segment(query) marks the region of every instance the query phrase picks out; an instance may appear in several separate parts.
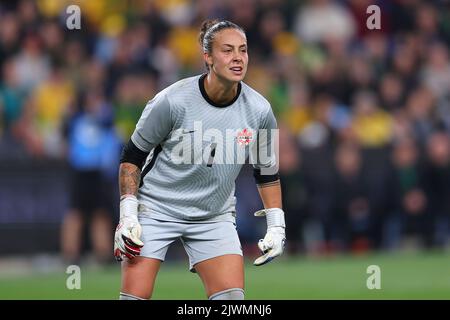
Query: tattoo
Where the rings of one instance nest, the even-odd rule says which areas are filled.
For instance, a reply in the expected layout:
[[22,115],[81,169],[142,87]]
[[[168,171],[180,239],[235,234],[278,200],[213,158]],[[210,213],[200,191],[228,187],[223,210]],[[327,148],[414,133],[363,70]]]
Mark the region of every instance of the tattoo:
[[257,187],[260,188],[270,187],[273,186],[280,185],[280,180],[278,180],[274,181],[260,184],[257,184]]
[[129,163],[122,163],[119,168],[119,180],[120,196],[127,194],[137,195],[139,187],[141,175],[141,171],[136,165]]

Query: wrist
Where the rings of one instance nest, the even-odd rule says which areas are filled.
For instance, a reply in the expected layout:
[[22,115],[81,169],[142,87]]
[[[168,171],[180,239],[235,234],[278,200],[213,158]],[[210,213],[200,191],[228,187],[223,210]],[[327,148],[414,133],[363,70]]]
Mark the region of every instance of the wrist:
[[137,199],[136,195],[132,194],[125,194],[120,196],[120,201],[125,200],[123,199],[130,198]]

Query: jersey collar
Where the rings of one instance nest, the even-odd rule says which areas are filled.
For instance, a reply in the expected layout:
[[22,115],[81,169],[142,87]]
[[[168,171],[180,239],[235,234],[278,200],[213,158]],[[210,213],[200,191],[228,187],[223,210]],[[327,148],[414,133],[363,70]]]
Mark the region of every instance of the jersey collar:
[[208,96],[205,89],[204,84],[204,80],[207,75],[208,74],[203,74],[199,79],[198,84],[199,82],[199,88],[202,95],[205,100],[212,106],[222,108],[227,107],[233,104],[238,98],[240,94],[242,85],[239,81],[238,85],[237,92],[235,97],[230,101],[224,104],[218,104],[211,100]]

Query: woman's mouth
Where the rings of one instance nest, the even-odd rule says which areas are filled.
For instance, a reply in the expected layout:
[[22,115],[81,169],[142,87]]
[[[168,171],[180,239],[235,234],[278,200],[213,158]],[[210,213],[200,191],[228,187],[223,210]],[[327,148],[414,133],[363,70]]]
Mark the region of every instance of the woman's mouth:
[[239,67],[238,66],[234,67],[231,67],[230,70],[236,75],[241,75],[243,71],[243,67]]

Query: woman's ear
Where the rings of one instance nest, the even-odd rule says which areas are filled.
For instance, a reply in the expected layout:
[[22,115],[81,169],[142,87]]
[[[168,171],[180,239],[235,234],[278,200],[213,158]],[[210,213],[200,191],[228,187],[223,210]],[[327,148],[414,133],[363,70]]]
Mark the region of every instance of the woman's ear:
[[213,60],[211,55],[207,53],[204,53],[204,61],[205,61],[207,65],[211,67],[213,63]]

